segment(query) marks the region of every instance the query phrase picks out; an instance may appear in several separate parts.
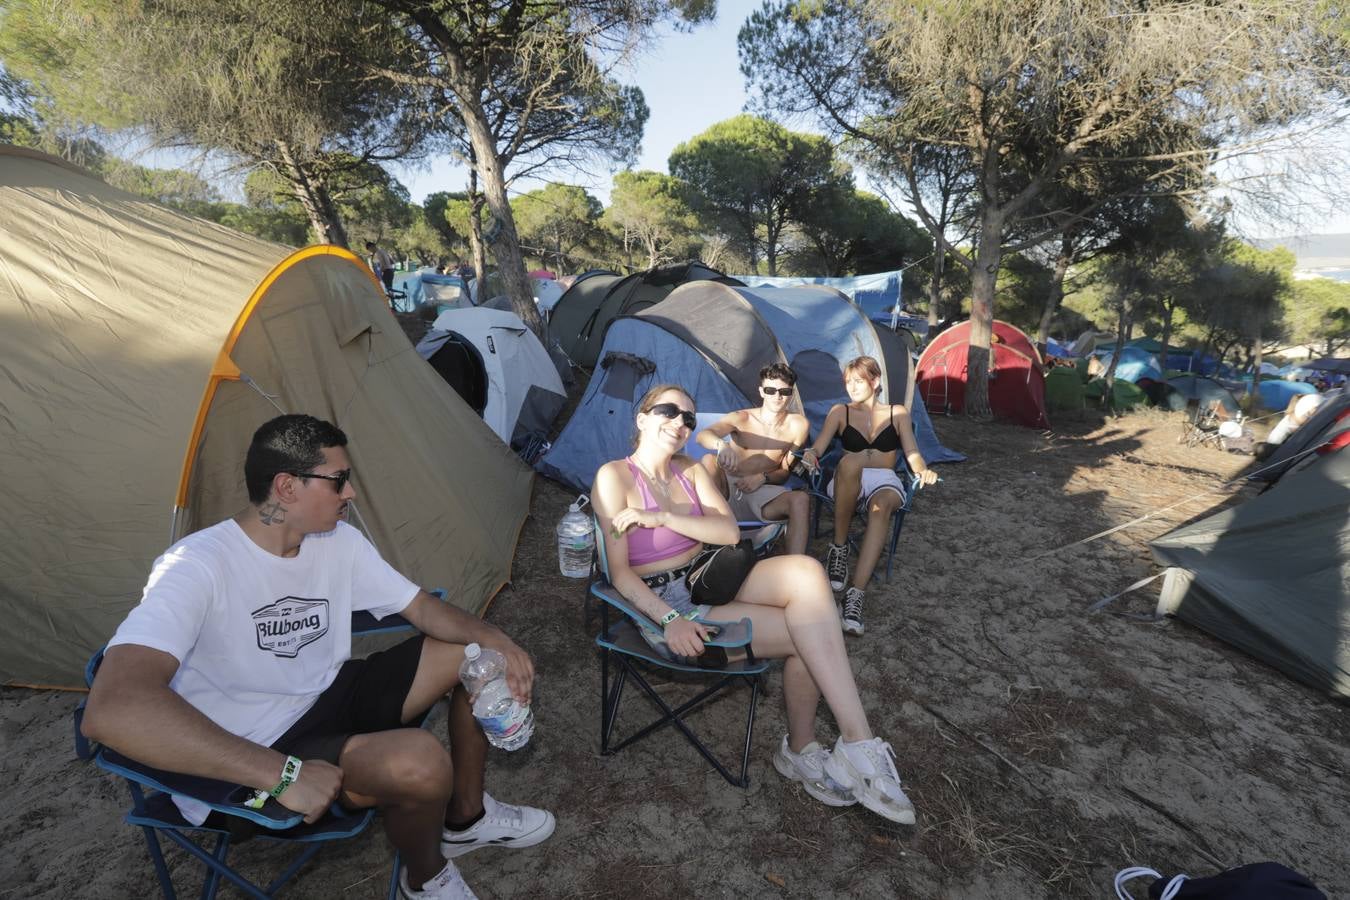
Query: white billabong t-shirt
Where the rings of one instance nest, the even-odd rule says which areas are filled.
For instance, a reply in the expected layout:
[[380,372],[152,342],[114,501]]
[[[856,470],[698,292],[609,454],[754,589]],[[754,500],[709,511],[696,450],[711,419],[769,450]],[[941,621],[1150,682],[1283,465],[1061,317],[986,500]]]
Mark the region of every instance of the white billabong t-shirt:
[[[278,557],[256,545],[231,518],[182,539],[156,560],[139,605],[130,612],[108,645],[138,644],[171,654],[181,663],[169,687],[223,728],[260,745],[270,745],[307,711],[351,654],[351,612],[364,609],[378,618],[403,611],[420,589],[388,564],[361,532],[341,521],[333,531],[304,536],[295,558]],[[206,818],[208,808],[186,798],[174,797],[185,818],[197,825]]]

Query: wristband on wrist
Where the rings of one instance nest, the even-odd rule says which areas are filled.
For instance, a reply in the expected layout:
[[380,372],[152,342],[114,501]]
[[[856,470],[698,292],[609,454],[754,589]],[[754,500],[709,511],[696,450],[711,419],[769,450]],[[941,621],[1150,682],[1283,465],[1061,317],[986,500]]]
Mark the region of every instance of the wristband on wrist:
[[277,785],[269,791],[260,789],[255,791],[253,797],[246,801],[244,805],[252,809],[261,809],[269,798],[276,799],[298,778],[303,762],[295,756],[287,756],[282,772],[281,778]]
[[659,619],[659,623],[663,628],[672,622],[680,616],[680,614],[676,609],[671,609]]

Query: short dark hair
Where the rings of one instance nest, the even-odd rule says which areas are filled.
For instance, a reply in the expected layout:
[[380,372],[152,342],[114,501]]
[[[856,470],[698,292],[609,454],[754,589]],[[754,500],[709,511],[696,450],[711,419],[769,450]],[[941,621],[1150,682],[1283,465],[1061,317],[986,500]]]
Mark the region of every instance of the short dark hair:
[[371,240],[365,241],[365,245],[368,249],[373,248],[376,246],[375,242]]
[[790,387],[794,387],[797,377],[794,371],[784,363],[775,362],[762,368],[759,372],[759,380],[761,384],[767,380],[782,380]]
[[245,480],[250,502],[257,506],[266,501],[270,493],[272,481],[277,474],[285,472],[309,472],[324,462],[323,448],[346,447],[348,440],[343,430],[328,422],[303,413],[278,416],[263,424],[254,434],[246,455],[245,466]]

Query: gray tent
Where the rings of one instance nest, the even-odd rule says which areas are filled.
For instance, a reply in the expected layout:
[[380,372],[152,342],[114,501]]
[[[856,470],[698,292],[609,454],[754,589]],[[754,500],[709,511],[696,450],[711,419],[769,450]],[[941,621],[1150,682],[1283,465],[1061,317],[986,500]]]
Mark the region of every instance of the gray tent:
[[574,364],[587,368],[595,366],[608,324],[620,315],[632,315],[665,299],[676,287],[694,281],[709,280],[735,285],[740,283],[699,262],[687,263],[654,269],[625,276],[604,272],[587,273],[586,277],[578,279],[557,302],[550,318],[550,329]]
[[1160,613],[1171,614],[1207,631],[1300,680],[1340,699],[1350,699],[1350,452],[1333,452],[1282,478],[1273,488],[1248,502],[1173,531],[1151,543],[1155,558],[1168,568],[1158,608]]

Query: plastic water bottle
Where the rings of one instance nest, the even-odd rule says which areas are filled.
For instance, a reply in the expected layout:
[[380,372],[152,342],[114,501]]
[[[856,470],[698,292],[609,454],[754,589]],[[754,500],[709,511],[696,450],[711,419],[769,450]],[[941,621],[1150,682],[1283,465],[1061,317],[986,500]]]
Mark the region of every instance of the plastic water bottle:
[[582,510],[590,503],[587,495],[580,495],[560,521],[556,530],[558,543],[559,565],[562,576],[573,578],[585,578],[590,576],[595,544],[595,537],[591,516]]
[[530,707],[514,700],[505,679],[505,659],[499,652],[471,643],[466,648],[464,661],[460,669],[460,678],[470,697],[474,716],[479,722],[488,740],[493,746],[510,751],[522,748],[533,734],[534,722]]

